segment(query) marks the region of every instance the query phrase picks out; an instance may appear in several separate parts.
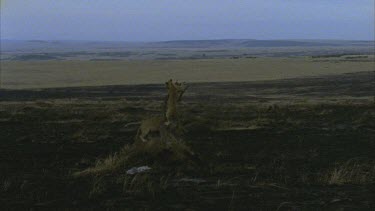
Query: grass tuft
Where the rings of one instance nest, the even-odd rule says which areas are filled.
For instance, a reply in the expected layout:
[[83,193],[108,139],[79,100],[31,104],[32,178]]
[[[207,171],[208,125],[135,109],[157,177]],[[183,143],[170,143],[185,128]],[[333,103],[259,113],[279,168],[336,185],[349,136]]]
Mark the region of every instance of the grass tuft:
[[353,184],[369,184],[375,182],[375,163],[361,163],[357,161],[353,160],[349,160],[343,164],[337,166],[327,172],[323,177],[323,183],[332,185]]
[[[195,174],[199,171],[198,159],[186,144],[180,141],[165,142],[154,140],[146,143],[139,143],[125,146],[119,152],[97,161],[95,166],[73,174],[76,178],[80,177],[93,178],[89,197],[97,197],[103,194],[108,194],[109,190],[113,191],[116,190],[125,193],[143,194],[147,193],[152,195],[165,189],[168,185],[169,178]],[[140,166],[147,166],[152,167],[150,171],[145,172],[133,175],[126,174],[126,171],[133,167],[138,167]]]

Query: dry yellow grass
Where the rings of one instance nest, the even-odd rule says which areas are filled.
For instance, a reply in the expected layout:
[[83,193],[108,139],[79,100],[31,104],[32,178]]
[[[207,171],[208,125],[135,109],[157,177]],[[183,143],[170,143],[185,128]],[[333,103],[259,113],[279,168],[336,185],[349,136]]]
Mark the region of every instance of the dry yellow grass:
[[33,88],[60,87],[85,86],[111,85],[134,84],[159,84],[165,82],[167,79],[172,78],[188,82],[209,82],[232,81],[245,81],[268,80],[321,75],[345,73],[363,71],[371,71],[373,68],[373,63],[369,61],[345,61],[335,60],[317,61],[307,58],[258,58],[256,59],[221,59],[199,60],[176,60],[166,61],[158,60],[136,61],[40,61],[36,62],[4,61],[1,63],[2,73],[2,88],[16,89]]

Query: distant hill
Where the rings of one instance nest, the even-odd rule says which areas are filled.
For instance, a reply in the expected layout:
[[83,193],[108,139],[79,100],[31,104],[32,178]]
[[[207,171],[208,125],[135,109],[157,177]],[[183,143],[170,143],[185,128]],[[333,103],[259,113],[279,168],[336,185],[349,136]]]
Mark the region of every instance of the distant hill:
[[39,48],[46,50],[51,49],[61,50],[66,49],[73,50],[77,49],[81,50],[102,49],[136,48],[212,48],[241,48],[264,47],[302,47],[331,46],[335,47],[344,46],[373,46],[375,41],[361,41],[339,40],[266,40],[244,39],[220,39],[218,40],[180,40],[156,42],[132,42],[110,41],[57,41],[35,40],[22,41],[10,40],[1,40],[1,47],[2,51],[23,50],[33,49],[37,50]]
[[181,40],[160,42],[146,43],[145,45],[149,47],[170,48],[240,48],[263,47],[303,47],[326,46],[336,46],[334,47],[343,46],[366,46],[373,45],[375,41],[352,41],[330,40],[266,40],[244,39],[223,39],[221,40]]
[[180,59],[193,59],[232,58],[275,57],[302,56],[338,55],[373,54],[375,42],[371,41],[331,40],[266,40],[244,39],[219,39],[217,40],[178,40],[155,42],[132,42],[110,41],[75,41],[53,40],[25,40],[21,41],[13,40],[1,40],[1,53],[0,60],[30,61],[31,60],[97,60],[123,60],[142,59],[146,60],[155,59],[171,60]]

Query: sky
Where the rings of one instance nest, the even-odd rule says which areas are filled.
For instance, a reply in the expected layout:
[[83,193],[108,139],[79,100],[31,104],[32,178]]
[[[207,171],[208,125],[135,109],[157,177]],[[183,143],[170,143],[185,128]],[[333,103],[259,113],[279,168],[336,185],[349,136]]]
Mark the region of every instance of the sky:
[[227,39],[334,39],[357,40],[374,40],[374,0],[204,0],[200,1],[196,0],[1,0],[1,39],[28,40],[90,40],[123,41],[153,41],[176,40]]

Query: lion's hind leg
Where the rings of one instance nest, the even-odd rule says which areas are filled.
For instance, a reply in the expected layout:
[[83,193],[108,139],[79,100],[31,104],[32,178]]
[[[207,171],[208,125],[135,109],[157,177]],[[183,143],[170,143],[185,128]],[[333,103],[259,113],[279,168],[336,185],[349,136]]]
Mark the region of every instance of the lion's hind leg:
[[146,138],[150,132],[150,130],[148,129],[145,131],[141,131],[141,133],[139,137],[142,141],[143,142],[147,142],[148,140]]
[[147,142],[146,136],[147,137],[150,131],[147,129],[143,129],[145,128],[140,127],[137,132],[136,137],[136,141]]

